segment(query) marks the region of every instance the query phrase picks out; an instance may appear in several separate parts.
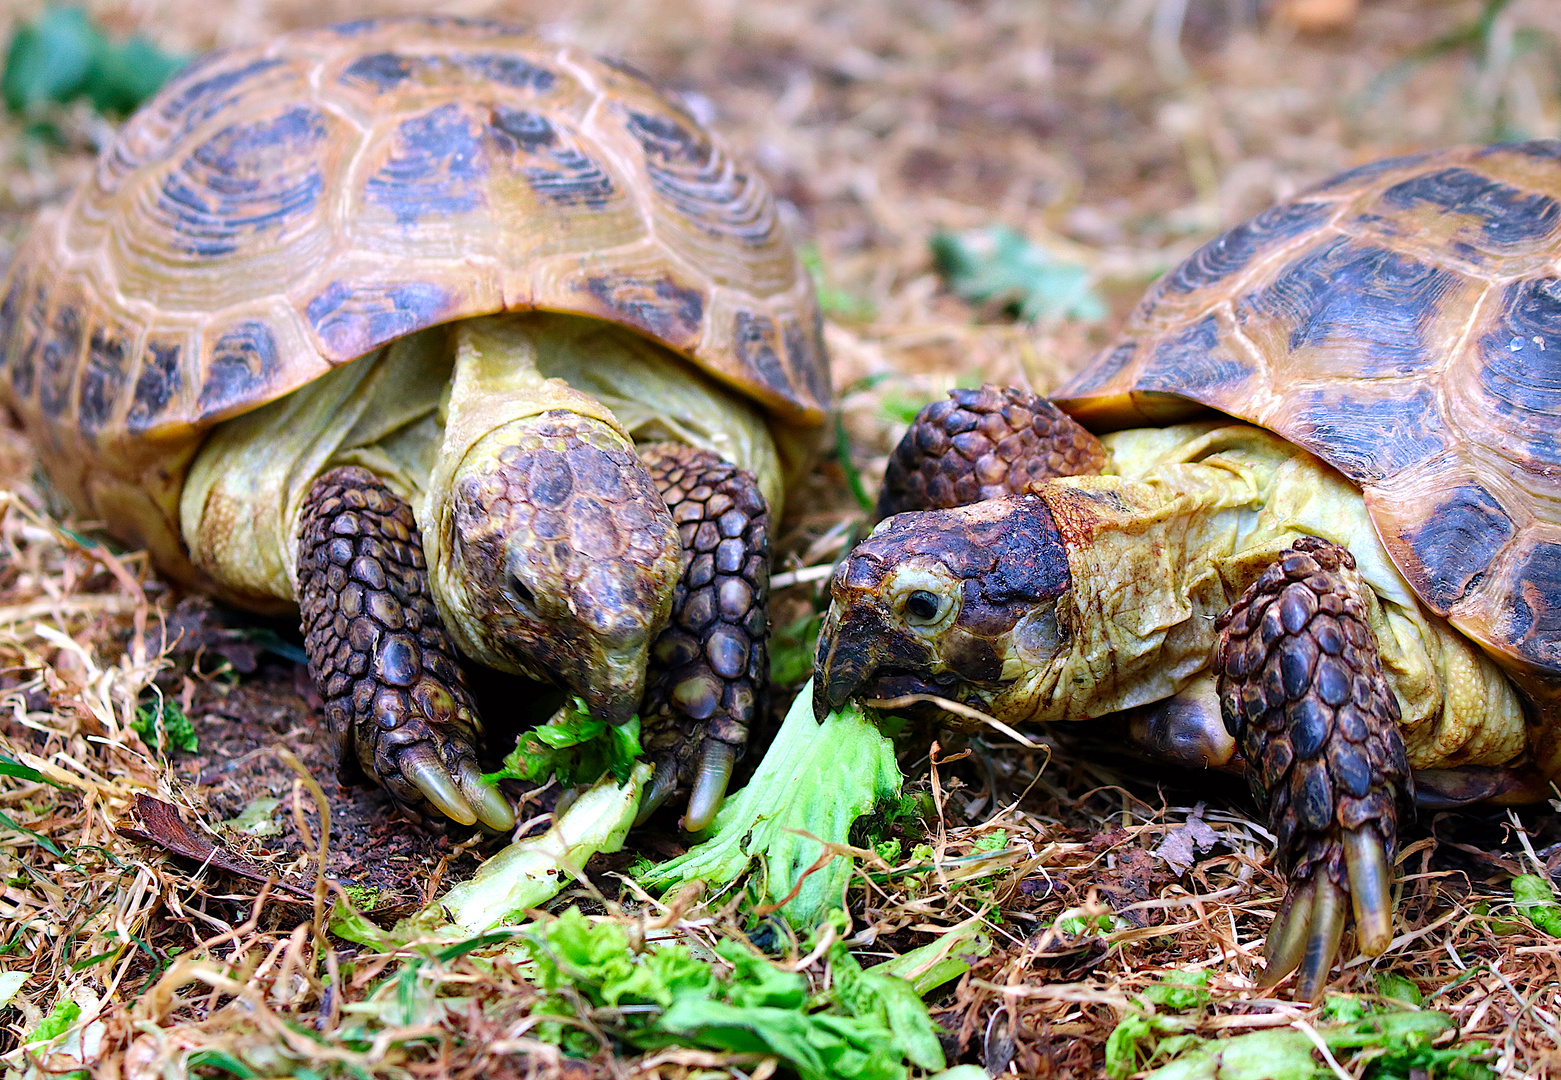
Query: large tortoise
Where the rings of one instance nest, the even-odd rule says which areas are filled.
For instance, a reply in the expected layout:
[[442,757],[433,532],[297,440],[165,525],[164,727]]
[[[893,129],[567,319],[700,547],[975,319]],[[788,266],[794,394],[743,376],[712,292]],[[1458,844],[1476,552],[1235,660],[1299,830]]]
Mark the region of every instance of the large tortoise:
[[1268,938],[1266,985],[1298,968],[1301,995],[1320,993],[1352,905],[1360,951],[1379,955],[1392,940],[1390,889],[1398,820],[1414,806],[1542,799],[1561,766],[1556,715],[1561,659],[1561,141],[1533,142],[1414,155],[1355,168],[1259,215],[1204,246],[1152,288],[1113,343],[1047,402],[1015,389],[963,391],[922,411],[889,463],[880,511],[887,519],[837,570],[818,653],[817,706],[930,694],[980,708],[1007,722],[1114,717],[1123,736],[1165,759],[1244,770],[1271,820],[1291,889]]
[[29,431],[53,486],[176,579],[262,613],[301,609],[311,670],[342,752],[411,812],[507,829],[514,813],[475,764],[481,729],[456,658],[559,683],[615,724],[643,712],[646,745],[662,759],[646,806],[694,776],[687,824],[706,824],[717,808],[767,679],[768,518],[801,468],[831,393],[815,296],[769,190],[686,113],[625,67],[497,25],[444,19],[382,19],[288,34],[265,46],[213,54],[183,73],[129,120],[70,203],[36,222],[0,288],[0,393]]

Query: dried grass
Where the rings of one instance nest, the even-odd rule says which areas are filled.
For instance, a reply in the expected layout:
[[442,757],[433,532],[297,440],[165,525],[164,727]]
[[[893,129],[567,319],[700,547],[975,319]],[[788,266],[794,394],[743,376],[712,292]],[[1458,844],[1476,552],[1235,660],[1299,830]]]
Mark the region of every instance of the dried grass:
[[[928,399],[959,380],[1029,378],[1043,390],[1105,339],[1108,326],[1014,326],[945,295],[930,269],[926,240],[935,230],[1003,222],[1089,267],[1118,319],[1147,281],[1214,231],[1340,167],[1393,152],[1467,139],[1561,133],[1555,54],[1561,11],[1543,0],[1513,0],[1484,39],[1410,61],[1417,47],[1475,23],[1478,2],[1205,0],[786,3],[782,0],[490,3],[441,4],[447,12],[510,17],[624,56],[686,94],[770,176],[820,255],[834,308],[829,333],[854,464],[871,485],[900,429],[895,404]],[[320,904],[289,902],[275,889],[180,865],[122,834],[139,793],[181,806],[191,823],[216,820],[206,796],[131,728],[137,705],[163,693],[189,702],[222,688],[160,651],[171,600],[137,554],[118,555],[47,512],[24,444],[7,429],[0,447],[0,749],[46,780],[0,777],[3,968],[30,974],[4,1014],[3,1062],[19,1076],[91,1066],[93,1075],[143,1078],[240,1065],[258,1074],[455,1075],[767,1076],[774,1066],[686,1052],[572,1063],[532,1036],[527,983],[502,963],[366,955],[320,933]],[[1023,1076],[1087,1076],[1098,1070],[1103,1042],[1138,990],[1168,970],[1208,969],[1215,995],[1198,1028],[1205,1034],[1306,1021],[1311,1011],[1254,992],[1255,960],[1280,884],[1265,866],[1269,837],[1245,816],[1240,795],[1189,789],[1203,781],[1113,762],[1045,736],[1042,751],[975,740],[912,763],[943,811],[928,857],[902,856],[896,866],[865,852],[850,934],[864,956],[896,953],[977,922],[998,947],[932,1001],[959,1054]],[[1491,1039],[1506,1075],[1561,1075],[1561,961],[1554,940],[1502,921],[1501,882],[1527,859],[1513,824],[1493,813],[1438,816],[1407,835],[1400,935],[1383,959],[1347,965],[1339,987],[1370,993],[1377,970],[1409,977],[1470,1036]],[[188,51],[255,39],[285,27],[411,4],[300,0],[215,5],[176,0],[92,4],[107,24]],[[103,122],[75,109],[60,121],[68,145],[51,149],[0,122],[0,260],[34,208],[59,199],[86,170]],[[776,598],[778,624],[815,606],[820,566],[844,549],[858,515],[837,462],[825,461],[787,526],[782,555],[799,580]],[[321,860],[320,788],[300,778],[288,791],[296,811],[287,842],[269,857],[253,842],[249,855],[307,885]],[[742,930],[688,896],[622,913],[577,890],[599,912],[706,938]],[[82,1037],[39,1057],[21,1039],[65,999],[81,1007]],[[1157,853],[1207,797],[1200,819],[1218,837],[1180,873]],[[1561,860],[1553,815],[1543,808],[1520,815],[1549,870]],[[1112,929],[1075,936],[1068,920],[1102,915]],[[457,853],[447,852],[420,883],[430,889]]]

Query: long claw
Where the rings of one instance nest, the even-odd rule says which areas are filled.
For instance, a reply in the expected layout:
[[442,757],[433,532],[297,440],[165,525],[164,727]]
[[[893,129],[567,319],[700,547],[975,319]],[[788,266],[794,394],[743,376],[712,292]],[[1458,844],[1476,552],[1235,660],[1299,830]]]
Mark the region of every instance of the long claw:
[[1265,947],[1264,953],[1267,964],[1258,984],[1259,988],[1266,989],[1274,986],[1298,967],[1304,954],[1314,895],[1315,883],[1309,880],[1288,892],[1281,909],[1271,925]]
[[712,823],[721,807],[727,788],[732,776],[736,758],[736,749],[727,743],[712,740],[706,743],[702,751],[694,786],[683,822],[683,828],[689,832],[701,832]]
[[1384,952],[1392,941],[1391,879],[1385,846],[1374,830],[1368,826],[1344,833],[1344,849],[1359,948],[1365,956],[1378,956]]
[[1328,878],[1325,871],[1318,869],[1304,956],[1300,969],[1296,992],[1298,998],[1313,1002],[1319,1000],[1326,983],[1326,978],[1338,953],[1346,917],[1345,890]]
[[485,825],[498,832],[507,832],[513,828],[515,823],[514,811],[501,791],[495,786],[485,781],[476,762],[468,759],[461,762],[458,768],[457,783],[461,792],[471,804],[478,819]]
[[403,776],[418,789],[431,804],[448,818],[463,826],[474,825],[478,819],[478,815],[461,791],[456,781],[439,761],[435,752],[431,747],[419,745],[404,751],[397,762]]
[[654,772],[643,793],[634,826],[642,824],[667,801],[675,789],[677,780],[677,764],[673,759],[669,758],[658,763]]

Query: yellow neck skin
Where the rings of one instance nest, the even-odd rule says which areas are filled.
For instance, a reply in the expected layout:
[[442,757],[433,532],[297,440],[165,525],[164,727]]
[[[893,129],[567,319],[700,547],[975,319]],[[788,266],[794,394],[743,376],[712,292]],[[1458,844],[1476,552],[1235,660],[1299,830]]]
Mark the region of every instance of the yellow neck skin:
[[994,704],[1004,719],[1059,720],[1092,717],[1177,695],[1207,669],[1217,618],[1275,557],[1303,534],[1318,535],[1350,549],[1373,595],[1371,618],[1385,670],[1403,711],[1403,733],[1412,767],[1508,763],[1524,750],[1524,727],[1517,692],[1492,660],[1420,605],[1383,551],[1357,489],[1327,465],[1266,431],[1245,425],[1215,422],[1117,433],[1105,438],[1115,475],[1061,478],[1037,492],[1050,508],[1067,549],[1073,588],[1058,602],[1057,621],[1074,632],[1069,646],[1047,663],[1025,656],[1025,623],[1015,629],[1006,669],[1022,678]]

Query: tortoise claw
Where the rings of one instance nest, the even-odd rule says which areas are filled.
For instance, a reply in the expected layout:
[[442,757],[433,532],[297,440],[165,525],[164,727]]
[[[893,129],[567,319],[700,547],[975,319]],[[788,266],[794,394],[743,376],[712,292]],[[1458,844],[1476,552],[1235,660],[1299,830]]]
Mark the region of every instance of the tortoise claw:
[[667,801],[676,789],[678,777],[678,764],[675,758],[669,757],[658,762],[652,776],[643,793],[634,826],[642,824]]
[[736,759],[736,749],[730,744],[715,740],[707,740],[701,753],[694,785],[683,822],[683,828],[689,832],[700,832],[709,827],[720,809],[729,783],[732,777]]
[[1374,957],[1385,952],[1392,939],[1391,873],[1385,844],[1372,828],[1364,827],[1346,832],[1344,836],[1344,850],[1358,944],[1361,954]]
[[463,793],[455,779],[439,760],[436,752],[430,746],[418,745],[409,748],[401,754],[397,762],[402,777],[416,788],[430,804],[448,818],[463,826],[474,825],[478,819],[477,813]]
[[508,800],[495,784],[486,781],[474,760],[462,760],[457,770],[456,782],[482,824],[497,832],[504,833],[510,831],[515,826],[515,813]]

